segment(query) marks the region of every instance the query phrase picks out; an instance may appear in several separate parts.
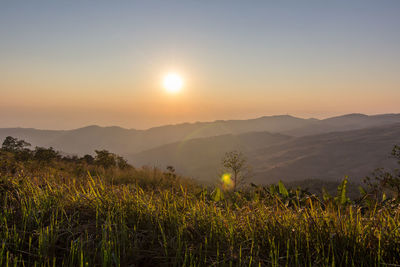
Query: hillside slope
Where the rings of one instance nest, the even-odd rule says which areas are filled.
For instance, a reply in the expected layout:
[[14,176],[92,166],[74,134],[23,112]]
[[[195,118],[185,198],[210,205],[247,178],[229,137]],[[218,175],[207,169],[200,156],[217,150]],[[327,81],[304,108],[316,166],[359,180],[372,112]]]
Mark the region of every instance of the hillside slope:
[[338,131],[345,131],[370,127],[386,125],[393,123],[400,123],[400,114],[387,114],[370,116],[359,114],[350,114],[322,120],[297,118],[289,115],[269,116],[246,120],[233,120],[206,122],[186,123],[156,127],[145,130],[126,129],[119,127],[109,127],[89,126],[72,130],[42,130],[22,128],[6,128],[0,129],[0,141],[9,135],[26,140],[34,146],[52,147],[63,152],[73,154],[81,154],[93,153],[93,149],[106,149],[119,154],[131,154],[157,147],[166,144],[199,138],[231,134],[236,135],[249,132],[267,131],[273,133],[280,133],[292,136],[303,136]]
[[280,180],[291,181],[309,179],[338,180],[349,174],[351,181],[360,181],[364,176],[370,174],[376,167],[392,167],[394,163],[389,158],[389,154],[394,144],[400,144],[400,124],[394,124],[380,127],[373,127],[366,129],[341,132],[336,132],[295,138],[283,135],[258,132],[241,135],[229,135],[198,139],[166,145],[129,156],[128,159],[135,165],[147,164],[162,167],[169,165],[175,166],[179,172],[206,181],[216,180],[223,154],[228,151],[235,149],[242,150],[247,156],[249,162],[253,167],[254,174],[253,181],[264,184]]
[[360,114],[354,113],[356,114],[346,114],[346,115],[329,118],[317,121],[317,122],[309,125],[305,125],[295,129],[291,129],[287,131],[282,132],[294,136],[300,136],[313,135],[335,131],[346,131],[366,128],[380,126],[388,125],[396,123],[400,123],[400,114],[391,114],[369,115]]
[[208,122],[186,123],[174,125],[169,125],[142,130],[126,129],[118,127],[108,127],[90,126],[73,130],[55,131],[20,128],[6,128],[0,129],[0,141],[9,135],[26,140],[35,146],[53,147],[66,153],[79,154],[93,153],[93,149],[107,149],[119,154],[126,154],[135,153],[162,145],[179,141],[197,138],[259,131],[280,132],[301,127],[315,123],[315,119],[303,119],[285,115],[281,116],[272,116],[246,120],[233,120]]
[[341,132],[336,132],[324,134],[294,138],[283,144],[280,144],[252,151],[250,156],[252,163],[255,167],[255,180],[259,182],[274,181],[281,179],[287,181],[292,181],[306,179],[340,180],[347,175],[354,181],[360,181],[378,167],[392,168],[396,166],[394,161],[390,157],[390,152],[395,144],[400,144],[400,124],[394,124],[378,127],[373,127],[365,129]]
[[156,166],[164,169],[168,165],[172,165],[180,172],[191,177],[207,181],[212,181],[216,176],[219,170],[221,160],[226,151],[239,150],[248,153],[262,147],[266,147],[275,144],[284,142],[291,139],[291,137],[279,134],[273,134],[266,132],[257,132],[238,135],[224,135],[212,137],[195,139],[173,143],[132,155],[127,155],[126,158],[133,164],[137,166],[144,165]]

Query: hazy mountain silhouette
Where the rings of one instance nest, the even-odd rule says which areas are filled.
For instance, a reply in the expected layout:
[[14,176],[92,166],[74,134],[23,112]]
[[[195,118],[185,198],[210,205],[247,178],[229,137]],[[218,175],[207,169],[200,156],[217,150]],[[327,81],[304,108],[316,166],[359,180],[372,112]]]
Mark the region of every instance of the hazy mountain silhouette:
[[182,173],[203,180],[211,181],[216,179],[224,152],[235,149],[241,149],[247,156],[248,160],[253,167],[254,176],[253,181],[260,183],[266,183],[275,182],[279,180],[290,181],[309,179],[336,180],[342,179],[345,175],[349,175],[352,181],[359,181],[378,167],[394,167],[395,163],[388,157],[394,145],[400,143],[400,124],[393,124],[388,126],[373,127],[365,129],[330,133],[301,137],[291,137],[283,135],[262,132],[204,138],[191,140],[186,142],[179,142],[139,153],[128,157],[134,164],[144,164],[162,167],[173,165]]
[[253,151],[250,155],[251,161],[255,169],[255,181],[261,182],[283,180],[289,181],[309,179],[340,180],[347,174],[352,181],[359,181],[378,167],[393,168],[397,166],[394,160],[390,158],[390,152],[395,144],[400,144],[400,123],[364,129],[340,132],[335,132],[296,138],[291,139],[284,143],[271,146]]
[[96,149],[106,149],[126,157],[133,165],[156,165],[164,168],[167,165],[174,165],[180,172],[201,179],[215,179],[222,155],[229,150],[238,149],[243,151],[248,155],[250,163],[254,166],[255,180],[259,182],[275,181],[279,179],[294,180],[313,178],[322,179],[337,179],[346,174],[359,178],[377,167],[388,165],[386,161],[392,146],[400,143],[400,114],[388,114],[369,116],[361,114],[350,114],[321,120],[297,118],[287,115],[263,117],[247,120],[235,120],[188,123],[162,126],[144,130],[126,129],[119,127],[109,127],[89,126],[73,130],[40,130],[29,128],[0,128],[0,139],[3,140],[8,135],[26,140],[34,146],[52,147],[65,153],[82,155],[92,153]]
[[66,153],[79,154],[93,153],[94,149],[107,149],[119,154],[131,154],[157,147],[165,144],[198,138],[232,134],[236,135],[248,132],[266,131],[273,133],[280,133],[293,136],[300,136],[337,131],[343,131],[370,127],[400,122],[400,114],[390,114],[370,116],[359,114],[351,114],[323,120],[297,118],[289,115],[269,116],[246,120],[232,120],[208,122],[186,123],[156,127],[145,130],[126,129],[119,127],[108,127],[90,126],[73,130],[40,130],[29,128],[6,128],[0,129],[0,139],[2,140],[9,135],[26,140],[34,146],[53,147]]
[[400,118],[400,114],[386,114],[374,115],[370,116],[362,114],[355,113],[341,116],[334,117],[322,120],[317,121],[313,124],[309,125],[305,125],[298,128],[287,130],[289,131],[281,131],[284,133],[295,136],[301,136],[332,132],[333,131],[345,131],[365,128],[377,126],[381,126],[389,124],[398,123]]
[[136,154],[127,156],[128,160],[137,165],[146,165],[155,166],[163,168],[168,165],[172,165],[182,173],[201,180],[210,180],[215,179],[220,167],[222,157],[227,151],[238,150],[248,153],[257,149],[281,143],[289,140],[293,138],[291,137],[279,134],[273,134],[266,132],[256,132],[237,135],[225,135],[187,140],[166,145]]
[[75,153],[79,154],[92,153],[94,149],[104,148],[120,154],[127,154],[149,149],[162,145],[183,140],[189,140],[195,138],[215,136],[229,134],[238,134],[248,132],[259,131],[280,132],[306,126],[314,123],[315,119],[302,119],[286,115],[282,115],[257,118],[257,119],[188,123],[156,127],[145,130],[126,129],[118,127],[108,127],[90,126],[73,130],[56,131],[29,129],[23,128],[6,128],[0,129],[0,138],[3,139],[9,135],[19,138],[23,138],[35,146],[53,147],[67,153]]

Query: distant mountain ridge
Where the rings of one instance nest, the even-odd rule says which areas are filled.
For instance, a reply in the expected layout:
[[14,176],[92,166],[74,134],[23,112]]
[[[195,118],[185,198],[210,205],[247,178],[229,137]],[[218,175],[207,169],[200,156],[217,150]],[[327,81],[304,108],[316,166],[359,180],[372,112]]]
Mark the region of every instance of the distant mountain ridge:
[[344,131],[360,129],[371,127],[380,126],[397,123],[399,122],[400,114],[390,114],[368,115],[356,113],[351,114],[347,114],[342,116],[333,117],[322,120],[320,120],[316,123],[312,125],[307,125],[300,127],[296,129],[292,129],[288,131],[284,131],[284,133],[295,136],[302,136],[318,134],[323,133]]
[[284,115],[282,116],[276,116],[264,117],[248,120],[235,120],[208,122],[186,123],[156,127],[145,130],[126,129],[118,127],[109,127],[89,126],[72,130],[42,130],[19,128],[6,128],[0,129],[0,138],[3,139],[8,135],[24,139],[36,146],[53,147],[68,153],[74,153],[78,154],[93,153],[93,150],[101,148],[108,149],[120,154],[124,154],[133,153],[153,148],[162,145],[174,142],[196,138],[215,136],[227,134],[237,134],[255,131],[266,131],[277,132],[290,130],[290,129],[304,126],[312,122],[310,120],[297,118],[290,116]]
[[264,184],[281,180],[288,181],[298,181],[308,179],[314,179],[336,181],[348,175],[352,181],[359,182],[376,168],[381,167],[392,168],[396,166],[395,162],[388,157],[394,144],[400,144],[400,123],[347,131],[326,133],[299,137],[292,137],[280,134],[274,134],[263,132],[249,133],[238,135],[231,135],[194,139],[184,142],[179,142],[158,147],[153,149],[128,156],[129,160],[137,165],[146,165],[162,167],[169,165],[174,165],[179,172],[204,181],[217,181],[222,159],[225,152],[237,149],[243,152],[247,157],[250,164],[253,168],[253,182]]
[[400,114],[387,114],[370,116],[361,114],[350,114],[322,120],[297,118],[289,115],[267,116],[246,120],[233,120],[206,122],[186,123],[156,127],[145,130],[126,129],[115,126],[111,127],[89,126],[72,130],[40,130],[29,128],[0,128],[0,141],[8,135],[23,139],[29,142],[34,146],[52,147],[63,152],[73,154],[85,154],[92,153],[96,149],[106,149],[122,155],[129,155],[161,146],[166,144],[199,138],[226,135],[235,135],[253,132],[262,132],[279,133],[291,136],[303,136],[338,131],[344,131],[384,125],[400,122]]
[[347,131],[325,133],[294,138],[286,142],[252,151],[249,157],[255,169],[256,174],[254,178],[256,182],[275,182],[279,180],[292,181],[306,179],[339,180],[348,175],[352,181],[360,182],[365,176],[369,175],[377,168],[387,168],[392,169],[398,167],[395,161],[389,156],[395,144],[400,145],[400,123],[385,125]]
[[400,144],[400,114],[386,114],[369,116],[362,114],[349,114],[321,120],[297,118],[287,115],[263,117],[247,120],[235,120],[189,123],[162,126],[144,130],[126,129],[119,127],[102,127],[94,125],[72,130],[40,130],[29,128],[0,128],[0,141],[8,135],[29,141],[33,146],[52,147],[64,153],[81,155],[93,153],[95,149],[105,149],[124,156],[135,166],[146,165],[164,168],[168,165],[173,165],[179,173],[201,180],[211,182],[217,179],[221,164],[221,159],[225,152],[236,149],[244,152],[253,168],[254,175],[253,181],[257,183],[270,183],[278,180],[293,181],[308,179],[337,180],[348,174],[351,179],[358,181],[377,167],[393,167],[388,157],[390,151],[394,144]]
[[220,168],[222,158],[225,153],[232,150],[238,150],[247,154],[254,150],[282,143],[292,139],[292,137],[280,134],[274,134],[266,132],[254,132],[237,135],[230,134],[224,135],[186,140],[165,145],[135,154],[126,156],[129,161],[137,165],[144,165],[155,166],[163,168],[168,165],[172,165],[182,173],[201,180],[209,181],[214,179],[217,175]]

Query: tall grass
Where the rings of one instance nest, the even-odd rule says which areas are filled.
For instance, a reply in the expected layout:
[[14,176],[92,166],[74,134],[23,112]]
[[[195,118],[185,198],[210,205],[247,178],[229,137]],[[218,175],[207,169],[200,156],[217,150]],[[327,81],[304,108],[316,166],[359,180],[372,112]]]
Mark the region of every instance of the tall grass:
[[[2,178],[0,185],[1,208],[0,213],[0,266],[232,266],[371,266],[400,264],[400,228],[399,207],[396,203],[390,206],[365,208],[354,205],[338,205],[333,201],[323,201],[311,196],[285,201],[278,193],[265,195],[258,190],[232,193],[225,192],[225,198],[217,201],[212,191],[184,183],[158,187],[140,186],[138,181],[124,182],[107,182],[97,177],[89,176],[85,179],[34,178],[16,176]],[[162,180],[160,174],[153,179]],[[148,170],[142,175],[151,175]]]

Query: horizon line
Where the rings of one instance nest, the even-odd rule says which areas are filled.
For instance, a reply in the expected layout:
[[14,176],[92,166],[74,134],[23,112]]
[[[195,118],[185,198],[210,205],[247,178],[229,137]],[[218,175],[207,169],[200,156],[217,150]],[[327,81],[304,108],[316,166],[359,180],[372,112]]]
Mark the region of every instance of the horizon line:
[[387,115],[400,115],[400,113],[377,113],[373,114],[359,113],[355,112],[353,113],[346,113],[329,117],[322,117],[318,118],[314,117],[305,118],[303,117],[286,114],[267,115],[256,117],[249,118],[245,119],[217,119],[213,121],[192,121],[173,123],[158,125],[147,128],[142,129],[132,128],[128,128],[116,125],[105,125],[91,124],[75,128],[65,129],[48,129],[50,128],[45,129],[39,128],[18,126],[12,127],[0,127],[0,129],[28,129],[46,131],[71,131],[78,130],[91,127],[106,128],[118,128],[126,130],[145,131],[158,128],[188,124],[211,123],[221,122],[238,121],[242,121],[255,120],[264,118],[281,117],[290,117],[298,119],[309,120],[316,120],[321,121],[329,119],[343,117],[351,115],[360,115],[369,117]]

